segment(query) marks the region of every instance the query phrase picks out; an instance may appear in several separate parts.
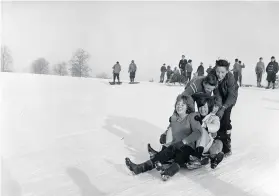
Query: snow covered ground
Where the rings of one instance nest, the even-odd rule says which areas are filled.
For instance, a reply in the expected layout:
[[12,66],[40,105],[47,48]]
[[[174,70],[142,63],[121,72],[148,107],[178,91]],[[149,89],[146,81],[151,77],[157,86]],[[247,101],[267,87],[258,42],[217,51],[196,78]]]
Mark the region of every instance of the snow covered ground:
[[155,148],[159,148],[159,137],[168,125],[168,118],[171,114],[176,96],[182,91],[183,87],[176,86],[172,87],[156,83],[143,82],[135,85],[124,83],[120,86],[110,86],[106,80],[22,74],[0,73],[1,97],[1,122],[2,175],[3,195],[46,196],[132,196],[154,195],[221,196],[278,196],[279,153],[279,90],[270,90],[250,88],[240,88],[238,102],[232,113],[232,123],[233,127],[232,140],[233,155],[222,162],[216,170],[212,170],[207,166],[198,170],[192,171],[183,170],[167,182],[161,182],[158,172],[154,171],[136,176],[130,175],[124,164],[124,159],[127,155],[137,162],[145,161],[149,157],[146,148],[147,143],[151,143]]

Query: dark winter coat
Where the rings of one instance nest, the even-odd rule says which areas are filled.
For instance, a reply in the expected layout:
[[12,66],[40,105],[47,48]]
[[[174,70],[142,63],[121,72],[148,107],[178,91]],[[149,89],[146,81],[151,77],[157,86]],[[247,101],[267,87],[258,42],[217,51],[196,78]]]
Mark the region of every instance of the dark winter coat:
[[187,64],[187,60],[185,59],[181,59],[179,62],[179,68],[183,70],[185,70],[186,64]]
[[201,76],[203,77],[197,77],[193,79],[189,82],[187,84],[183,93],[182,94],[183,96],[187,96],[189,101],[189,105],[188,105],[190,113],[195,111],[195,102],[192,96],[195,94],[200,93],[210,94],[209,95],[212,93],[207,93],[204,89],[203,82],[205,78],[205,76]]
[[203,65],[200,65],[197,70],[198,76],[203,76],[204,74],[204,69]]
[[275,60],[274,62],[270,62],[266,68],[267,76],[267,81],[270,82],[275,82],[276,78],[276,73],[278,72],[279,66],[278,68],[278,64]]
[[[220,106],[219,107],[223,106],[226,108],[231,107],[229,106],[234,106],[236,103],[238,95],[238,90],[239,86],[238,85],[235,81],[234,76],[231,72],[228,72],[224,79],[222,81],[218,81],[218,85],[216,89],[215,88],[213,92],[215,96],[216,94],[216,105]],[[212,74],[216,75],[217,78],[215,67],[210,74]]]
[[166,66],[162,66],[161,68],[161,72],[164,72],[164,74],[167,70]]
[[187,145],[192,146],[190,147],[195,148],[195,143],[201,136],[202,130],[200,122],[196,120],[198,118],[194,118],[200,113],[191,113],[186,116],[182,121],[179,121],[179,117],[175,114],[170,117],[170,124],[168,129],[166,132],[167,137],[166,139],[166,143],[167,145],[185,140],[187,143]]

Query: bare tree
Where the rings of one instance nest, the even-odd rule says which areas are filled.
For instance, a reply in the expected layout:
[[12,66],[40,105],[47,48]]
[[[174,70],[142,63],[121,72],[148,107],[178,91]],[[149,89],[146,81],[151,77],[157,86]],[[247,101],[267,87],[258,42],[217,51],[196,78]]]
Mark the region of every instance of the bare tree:
[[63,62],[59,63],[55,65],[54,64],[53,70],[54,74],[62,76],[68,75],[67,66],[66,62]]
[[70,69],[72,76],[77,77],[89,77],[89,72],[91,72],[91,70],[87,64],[88,60],[90,56],[86,51],[82,49],[78,49],[74,54],[71,60],[70,61],[71,68]]
[[10,51],[7,46],[2,46],[1,49],[1,71],[4,72],[10,72],[12,71],[11,66],[13,62],[13,61]]
[[49,62],[47,61],[43,58],[40,58],[36,60],[32,63],[32,69],[33,73],[38,74],[48,74],[49,70]]

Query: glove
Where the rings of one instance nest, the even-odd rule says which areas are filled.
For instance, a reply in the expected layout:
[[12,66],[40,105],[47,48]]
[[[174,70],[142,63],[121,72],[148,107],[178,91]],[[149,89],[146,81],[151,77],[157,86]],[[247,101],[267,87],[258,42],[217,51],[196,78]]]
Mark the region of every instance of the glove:
[[216,114],[219,118],[221,120],[223,116],[226,109],[225,107],[221,107]]
[[162,134],[160,137],[160,144],[165,144],[166,142],[166,134]]
[[175,149],[180,150],[185,144],[181,141],[179,142],[175,142],[177,143],[172,144]]

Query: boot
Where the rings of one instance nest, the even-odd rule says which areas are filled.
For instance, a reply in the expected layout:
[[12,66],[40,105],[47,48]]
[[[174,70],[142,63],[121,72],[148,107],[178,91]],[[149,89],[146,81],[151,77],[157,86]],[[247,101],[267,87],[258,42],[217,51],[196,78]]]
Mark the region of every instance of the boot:
[[155,156],[158,152],[152,148],[150,144],[148,143],[147,147],[148,151],[149,154],[151,159]]
[[211,159],[211,168],[214,169],[218,166],[218,164],[222,161],[224,157],[224,153],[222,152],[219,153],[214,157]]
[[268,89],[270,88],[270,82],[268,82],[268,86],[265,88]]
[[126,165],[130,171],[132,171],[135,175],[146,172],[147,171],[154,169],[154,164],[149,160],[145,162],[140,164],[136,164],[132,162],[129,158],[125,158],[125,161]]
[[161,172],[161,177],[163,181],[165,181],[169,179],[169,178],[173,176],[177,173],[179,172],[180,168],[179,164],[175,163],[172,163],[170,166]]
[[275,83],[274,81],[272,89],[275,89]]
[[203,150],[204,152],[204,147],[200,146],[198,147],[197,147],[195,151],[196,152],[196,156],[199,160],[200,159],[202,158]]

